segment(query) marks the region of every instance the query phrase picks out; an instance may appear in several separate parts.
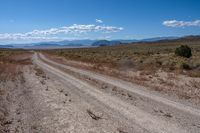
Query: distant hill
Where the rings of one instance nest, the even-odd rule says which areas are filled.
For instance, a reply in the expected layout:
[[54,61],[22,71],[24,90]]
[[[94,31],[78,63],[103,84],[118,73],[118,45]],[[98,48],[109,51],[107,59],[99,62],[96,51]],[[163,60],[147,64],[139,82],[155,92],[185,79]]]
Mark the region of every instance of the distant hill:
[[14,46],[12,45],[0,45],[0,48],[14,48]]
[[110,46],[120,44],[122,43],[119,41],[113,41],[103,40],[99,40],[95,42],[91,45],[94,46]]
[[65,40],[57,42],[57,44],[64,45],[90,45],[96,41],[97,40],[92,40],[86,39],[84,40]]
[[197,36],[186,36],[173,39],[164,39],[156,41],[153,42],[191,42],[195,41],[195,42],[199,41],[200,43],[200,35],[195,35]]
[[37,43],[37,44],[26,46],[23,47],[26,49],[52,49],[59,48],[57,49],[62,48],[73,48],[82,47],[85,45],[79,44],[71,44],[63,45],[52,43]]
[[179,41],[200,41],[200,35],[195,35],[197,36],[188,36],[182,37],[176,40]]
[[36,44],[32,46],[34,46],[47,47],[51,47],[54,46],[52,47],[57,46],[62,46],[58,44],[52,44],[46,43],[42,43],[40,44]]
[[119,40],[115,40],[113,41],[118,41],[122,43],[129,43],[138,42],[140,41],[135,39],[129,40],[117,39]]
[[156,37],[154,38],[149,38],[140,40],[139,42],[153,42],[163,40],[174,40],[180,38],[178,37]]
[[138,40],[134,39],[126,40],[121,39],[115,40],[92,40],[88,39],[78,40],[67,40],[51,42],[41,42],[37,43],[21,44],[14,44],[4,45],[0,45],[0,48],[24,48],[28,49],[37,48],[46,48],[44,49],[53,48],[61,48],[86,47],[91,47],[96,46],[94,47],[103,46],[111,46],[121,44],[123,45],[131,43],[133,44],[136,43],[146,43],[151,42],[149,43],[164,42],[181,41],[185,42],[186,41],[200,41],[200,35],[195,35],[197,36],[192,35],[194,36],[175,37],[160,37],[150,38]]

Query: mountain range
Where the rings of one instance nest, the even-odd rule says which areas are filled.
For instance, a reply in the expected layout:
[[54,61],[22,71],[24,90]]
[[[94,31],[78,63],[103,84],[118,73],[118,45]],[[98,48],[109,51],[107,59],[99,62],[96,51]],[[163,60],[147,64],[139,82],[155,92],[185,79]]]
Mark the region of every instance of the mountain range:
[[4,45],[0,45],[0,48],[18,48],[33,49],[37,49],[58,48],[69,48],[86,47],[92,47],[105,46],[109,46],[123,44],[136,43],[145,42],[149,42],[166,41],[170,41],[177,40],[175,41],[186,40],[192,40],[196,39],[200,40],[200,35],[196,36],[192,36],[176,37],[160,37],[152,38],[137,40],[134,39],[130,40],[92,40],[88,39],[82,40],[66,40],[54,42],[42,42],[38,43],[20,44],[14,44]]
[[0,48],[13,48],[15,46],[11,45],[0,45]]

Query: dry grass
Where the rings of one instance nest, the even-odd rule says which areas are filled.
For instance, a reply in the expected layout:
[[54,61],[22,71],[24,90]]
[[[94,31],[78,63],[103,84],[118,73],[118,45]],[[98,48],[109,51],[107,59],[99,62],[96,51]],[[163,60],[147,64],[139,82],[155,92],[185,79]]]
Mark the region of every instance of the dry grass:
[[[144,86],[148,88],[173,97],[174,96],[184,99],[195,104],[200,104],[200,88],[199,90],[200,82],[200,41],[196,40],[195,41],[185,42],[167,42],[151,43],[135,44],[116,46],[108,47],[90,48],[72,49],[52,50],[48,50],[42,51],[53,58],[58,57],[63,57],[69,60],[75,60],[79,62],[73,66],[96,71],[105,74],[123,79]],[[185,44],[189,45],[192,49],[193,56],[191,58],[187,58],[179,57],[174,54],[175,48]],[[188,64],[191,69],[185,69],[182,67],[183,63]],[[90,65],[79,65],[87,63]],[[72,65],[69,62],[68,65]],[[115,91],[115,89],[112,90]]]
[[32,64],[31,63],[31,59],[30,61],[31,53],[27,52],[28,51],[18,50],[1,49],[0,50],[0,77],[1,81],[12,80],[14,80],[15,76],[20,72],[16,70],[24,65]]
[[[189,76],[200,77],[200,41],[197,40],[188,42],[186,41],[180,42],[164,42],[150,43],[134,44],[114,46],[107,47],[89,48],[64,49],[60,50],[47,50],[43,52],[53,55],[52,54],[65,57],[67,59],[80,61],[95,64],[97,70],[104,66],[112,68],[121,69],[128,70],[126,69],[137,70],[144,70],[147,72],[153,72],[161,69],[165,71],[176,72],[189,75]],[[187,44],[192,48],[193,56],[189,59],[187,58],[179,57],[174,54],[175,49],[183,44]],[[188,65],[190,69],[186,70],[183,66],[184,64]]]
[[30,61],[31,53],[27,52],[28,51],[18,50],[4,49],[0,49],[0,86],[1,84],[0,93],[0,132],[9,132],[8,128],[6,127],[11,124],[12,124],[12,121],[6,119],[9,114],[9,101],[8,97],[11,95],[13,88],[11,87],[7,87],[14,82],[19,81],[23,84],[25,81],[25,80],[22,74],[22,71],[21,71],[24,65],[32,64],[31,63],[31,59]]

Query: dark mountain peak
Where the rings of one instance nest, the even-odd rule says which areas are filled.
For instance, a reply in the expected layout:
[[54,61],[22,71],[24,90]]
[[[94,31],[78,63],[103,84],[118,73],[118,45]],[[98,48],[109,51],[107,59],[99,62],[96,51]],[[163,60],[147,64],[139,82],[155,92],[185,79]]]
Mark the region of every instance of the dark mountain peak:
[[120,44],[122,43],[119,41],[113,41],[103,40],[99,40],[95,42],[91,45],[94,46],[110,46]]
[[11,45],[0,45],[0,48],[13,48],[15,46]]

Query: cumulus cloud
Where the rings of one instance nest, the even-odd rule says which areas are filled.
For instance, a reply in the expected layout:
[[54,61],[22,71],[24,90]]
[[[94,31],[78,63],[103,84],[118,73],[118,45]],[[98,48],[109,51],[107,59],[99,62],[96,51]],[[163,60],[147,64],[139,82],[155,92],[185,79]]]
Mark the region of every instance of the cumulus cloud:
[[57,37],[53,37],[41,36],[26,36],[22,34],[11,34],[5,33],[7,34],[0,34],[0,39],[1,41],[5,41],[9,40],[10,41],[25,40],[42,40],[40,41],[45,40],[52,41],[57,40],[61,40]]
[[103,23],[103,21],[99,19],[96,19],[96,22],[99,23]]
[[118,32],[124,29],[122,27],[108,26],[103,26],[91,24],[87,25],[80,25],[74,24],[70,26],[66,26],[57,28],[52,28],[44,30],[34,30],[30,32],[24,33],[15,33],[11,34],[7,33],[3,34],[0,34],[0,40],[30,40],[47,40],[56,39],[59,37],[48,37],[54,35],[61,34],[74,35],[86,33],[95,32],[107,33]]
[[164,21],[163,24],[164,25],[168,27],[186,27],[195,26],[200,27],[200,20],[190,21],[184,21],[170,20],[166,20],[168,21]]

